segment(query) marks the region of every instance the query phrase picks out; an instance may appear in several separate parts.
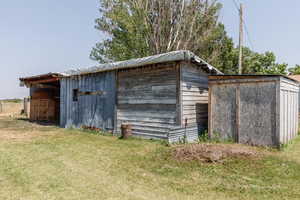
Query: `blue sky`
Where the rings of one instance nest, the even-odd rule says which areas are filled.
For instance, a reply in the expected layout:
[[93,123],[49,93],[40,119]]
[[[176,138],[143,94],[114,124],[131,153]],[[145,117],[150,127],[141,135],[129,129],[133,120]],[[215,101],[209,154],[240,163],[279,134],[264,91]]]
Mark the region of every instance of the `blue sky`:
[[[98,0],[62,0],[58,1],[48,0],[31,0],[25,1],[20,0],[18,1],[1,1],[0,14],[0,64],[2,72],[0,76],[0,98],[6,98],[23,97],[28,95],[28,89],[19,87],[18,77],[26,76],[43,73],[63,71],[69,68],[95,65],[96,63],[88,58],[91,49],[95,43],[103,38],[101,34],[94,29],[94,20],[98,15]],[[300,1],[296,1],[288,0],[284,2],[279,0],[235,0],[245,3],[245,19],[253,45],[253,50],[260,52],[271,50],[276,53],[279,62],[286,62],[292,65],[299,63],[298,54],[300,47],[299,43],[300,27],[298,21],[300,14],[298,10],[300,7]],[[238,35],[238,13],[233,3],[233,0],[219,0],[224,6],[221,13],[220,19],[225,25],[228,33],[237,43]],[[247,37],[245,43],[249,46]]]

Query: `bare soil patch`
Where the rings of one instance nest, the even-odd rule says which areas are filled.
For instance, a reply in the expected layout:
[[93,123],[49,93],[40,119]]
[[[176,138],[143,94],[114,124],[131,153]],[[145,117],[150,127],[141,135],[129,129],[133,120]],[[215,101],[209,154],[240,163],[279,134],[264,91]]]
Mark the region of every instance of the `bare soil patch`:
[[172,155],[176,160],[181,161],[197,161],[213,163],[219,162],[223,162],[227,159],[233,158],[237,158],[256,159],[261,157],[262,153],[253,147],[236,144],[190,144],[186,145],[175,146],[172,152]]

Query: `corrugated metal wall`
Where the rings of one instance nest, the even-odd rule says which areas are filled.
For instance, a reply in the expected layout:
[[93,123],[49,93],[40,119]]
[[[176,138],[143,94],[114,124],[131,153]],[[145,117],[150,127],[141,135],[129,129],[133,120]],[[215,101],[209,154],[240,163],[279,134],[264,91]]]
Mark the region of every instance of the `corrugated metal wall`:
[[299,109],[297,109],[299,106],[299,85],[296,83],[287,79],[283,78],[282,77],[280,84],[280,143],[282,144],[286,144],[297,135],[298,131],[298,121]]
[[286,143],[290,140],[295,137],[298,131],[298,93],[299,89],[297,83],[293,82],[286,78],[278,76],[268,77],[243,78],[215,79],[211,76],[210,82],[209,132],[211,136],[218,135],[225,139],[230,139],[242,143],[254,145],[269,146],[279,146]]
[[[67,78],[63,78],[61,81],[61,110],[60,123],[62,127],[79,127],[84,126],[95,127],[100,128],[104,130],[113,130],[114,126],[115,107],[116,97],[116,87],[115,72],[104,72],[95,74],[85,75]],[[79,93],[78,97],[78,101],[73,101],[73,90],[77,88]],[[104,94],[96,94],[92,92],[104,92]],[[82,94],[90,91],[91,94]]]

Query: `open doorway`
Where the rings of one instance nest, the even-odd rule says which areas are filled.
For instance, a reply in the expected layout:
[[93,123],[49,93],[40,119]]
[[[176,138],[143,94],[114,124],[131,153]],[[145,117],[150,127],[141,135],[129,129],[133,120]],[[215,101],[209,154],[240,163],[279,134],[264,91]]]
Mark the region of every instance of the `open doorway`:
[[29,119],[33,121],[40,121],[54,123],[59,124],[60,112],[60,75],[53,73],[38,76],[23,78],[20,79],[22,84],[27,86],[30,90],[30,106]]

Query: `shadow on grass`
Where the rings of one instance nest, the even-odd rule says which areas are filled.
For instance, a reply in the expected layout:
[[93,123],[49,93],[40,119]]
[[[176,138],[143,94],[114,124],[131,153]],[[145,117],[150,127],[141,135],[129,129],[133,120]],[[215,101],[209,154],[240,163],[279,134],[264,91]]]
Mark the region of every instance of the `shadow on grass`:
[[30,118],[26,118],[18,117],[20,118],[16,118],[16,120],[21,121],[28,122],[30,123],[39,125],[44,126],[59,126],[59,122],[44,121],[32,120],[28,119]]

